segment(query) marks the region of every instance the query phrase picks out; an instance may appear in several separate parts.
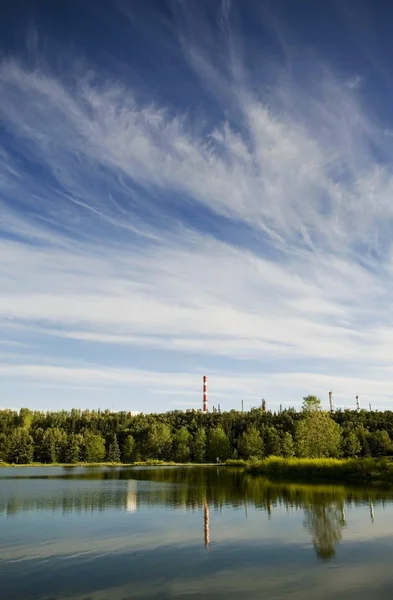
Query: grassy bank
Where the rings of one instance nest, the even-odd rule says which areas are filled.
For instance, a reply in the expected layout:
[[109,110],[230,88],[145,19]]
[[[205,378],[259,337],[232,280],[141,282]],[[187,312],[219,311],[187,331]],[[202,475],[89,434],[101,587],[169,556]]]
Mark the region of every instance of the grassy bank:
[[249,463],[245,466],[246,472],[253,474],[260,474],[272,479],[294,480],[301,481],[321,481],[364,482],[378,482],[393,483],[393,461],[387,459],[365,458],[343,459],[306,459],[271,457],[266,459]]

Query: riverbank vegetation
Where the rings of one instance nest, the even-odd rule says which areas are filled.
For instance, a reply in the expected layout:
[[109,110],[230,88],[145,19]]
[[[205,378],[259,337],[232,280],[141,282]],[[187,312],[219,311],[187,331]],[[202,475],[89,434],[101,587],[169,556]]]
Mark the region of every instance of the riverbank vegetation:
[[327,458],[323,459],[313,459],[270,457],[259,461],[253,461],[245,465],[246,471],[252,474],[261,474],[271,479],[277,479],[301,481],[320,481],[324,480],[354,482],[380,482],[393,483],[393,461],[389,459],[364,458],[338,459]]
[[200,463],[232,460],[259,461],[274,456],[285,458],[379,458],[393,455],[393,411],[378,412],[341,410],[330,413],[322,410],[320,400],[312,395],[304,398],[302,411],[288,409],[278,412],[267,411],[265,406],[245,412],[234,411],[203,414],[200,410],[176,411],[160,414],[139,414],[76,410],[53,412],[31,411],[25,408],[18,411],[0,410],[0,462],[16,464],[42,463],[47,464],[107,463],[114,464],[144,463],[149,460],[179,463]]

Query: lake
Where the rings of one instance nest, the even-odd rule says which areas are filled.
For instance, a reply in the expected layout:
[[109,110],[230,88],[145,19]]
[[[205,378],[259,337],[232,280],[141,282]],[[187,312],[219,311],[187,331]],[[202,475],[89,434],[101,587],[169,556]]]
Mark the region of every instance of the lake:
[[390,599],[393,595],[393,492],[385,489],[323,485],[319,486],[270,483],[262,478],[246,476],[239,470],[222,467],[146,468],[17,468],[0,469],[0,591],[3,600],[125,600],[139,598],[190,598],[227,599],[252,598],[301,600],[344,599],[369,600]]

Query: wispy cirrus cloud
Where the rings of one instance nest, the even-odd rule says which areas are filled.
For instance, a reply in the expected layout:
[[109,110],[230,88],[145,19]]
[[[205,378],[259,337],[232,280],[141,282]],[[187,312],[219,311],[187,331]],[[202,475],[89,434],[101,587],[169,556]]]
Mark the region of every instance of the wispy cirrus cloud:
[[[145,97],[127,81],[103,76],[92,67],[82,71],[76,61],[60,72],[46,66],[43,59],[35,68],[9,57],[0,64],[0,118],[2,126],[0,177],[0,326],[3,333],[0,351],[10,343],[29,343],[31,351],[52,357],[38,367],[31,358],[5,361],[1,367],[8,379],[67,381],[72,373],[91,383],[136,385],[135,377],[122,373],[132,348],[132,360],[146,371],[143,382],[137,381],[150,409],[156,407],[152,394],[159,389],[168,393],[181,372],[190,373],[184,390],[190,391],[202,369],[214,373],[217,394],[228,394],[228,404],[247,388],[249,397],[269,394],[273,401],[294,404],[307,385],[322,394],[334,385],[346,403],[356,392],[356,368],[366,397],[387,401],[392,387],[377,368],[388,365],[393,333],[390,321],[392,286],[392,173],[390,165],[393,147],[384,123],[379,124],[363,103],[360,88],[320,67],[318,80],[312,79],[317,67],[299,83],[281,68],[270,69],[268,82],[260,75],[268,59],[251,69],[241,31],[231,26],[231,11],[224,7],[219,23],[221,54],[213,53],[214,45],[200,43],[180,9],[174,22],[188,66],[214,100],[215,109],[206,103],[197,113]],[[162,358],[155,386],[148,351]],[[233,372],[242,384],[225,386],[224,382]],[[248,373],[254,373],[260,364],[264,375],[250,382]],[[59,366],[65,355],[70,362],[69,373]],[[205,27],[205,39],[211,39],[213,29]],[[118,395],[120,406],[124,401],[124,389]],[[91,363],[86,372],[79,361]]]

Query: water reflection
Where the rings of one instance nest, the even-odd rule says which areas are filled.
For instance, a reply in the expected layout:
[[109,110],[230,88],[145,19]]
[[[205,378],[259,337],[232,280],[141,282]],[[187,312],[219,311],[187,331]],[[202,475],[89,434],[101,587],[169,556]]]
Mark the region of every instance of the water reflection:
[[321,503],[317,505],[311,505],[304,508],[306,517],[305,521],[305,525],[311,534],[314,548],[318,557],[324,560],[328,560],[335,556],[335,545],[342,540],[342,530],[345,525],[345,520],[344,505],[342,501],[335,503]]
[[370,499],[370,515],[372,523],[374,523],[374,506],[372,501]]
[[64,469],[54,473],[50,470],[43,470],[29,478],[24,478],[23,471],[13,472],[0,476],[0,515],[11,518],[23,513],[45,511],[60,512],[64,514],[116,510],[134,513],[141,509],[164,507],[173,511],[200,511],[203,516],[201,520],[201,541],[206,549],[211,549],[214,541],[210,529],[215,517],[214,512],[224,511],[227,507],[244,509],[244,518],[247,518],[249,507],[266,512],[270,519],[274,519],[275,512],[284,509],[295,512],[302,511],[304,515],[303,526],[310,536],[316,555],[322,560],[331,560],[336,554],[336,549],[342,540],[347,526],[346,509],[351,506],[368,507],[370,522],[375,523],[375,512],[393,499],[393,494],[390,490],[355,488],[347,488],[343,486],[317,486],[276,484],[257,477],[246,476],[240,471],[229,469],[191,468],[125,469]]
[[210,540],[210,510],[208,502],[206,501],[204,505],[204,545],[207,550],[209,548]]

